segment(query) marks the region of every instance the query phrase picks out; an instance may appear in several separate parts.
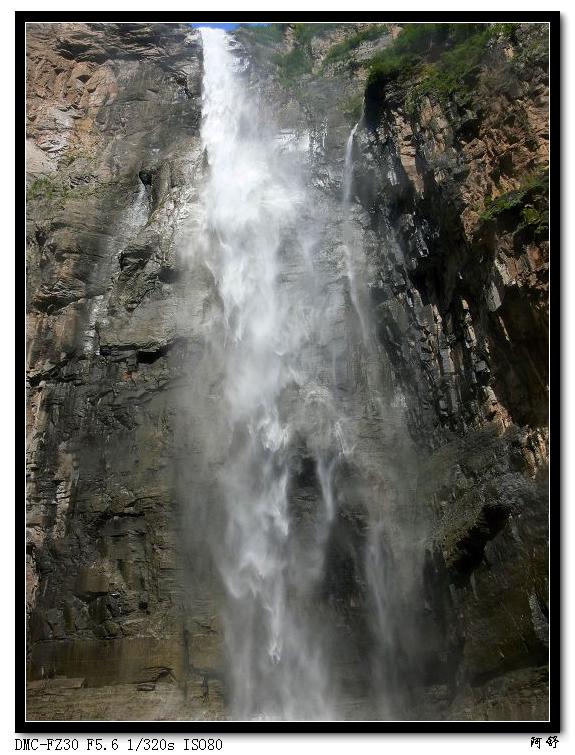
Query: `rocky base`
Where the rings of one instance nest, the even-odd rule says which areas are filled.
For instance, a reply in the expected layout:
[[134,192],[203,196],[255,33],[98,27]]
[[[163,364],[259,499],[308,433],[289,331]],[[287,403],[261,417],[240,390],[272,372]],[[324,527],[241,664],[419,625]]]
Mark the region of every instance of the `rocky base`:
[[29,683],[27,693],[27,720],[32,721],[194,721],[198,720],[215,721],[224,720],[224,707],[220,686],[212,681],[207,687],[199,682],[192,683],[185,690],[175,684],[167,682],[109,685],[98,687],[84,687],[82,679],[56,677],[52,679]]

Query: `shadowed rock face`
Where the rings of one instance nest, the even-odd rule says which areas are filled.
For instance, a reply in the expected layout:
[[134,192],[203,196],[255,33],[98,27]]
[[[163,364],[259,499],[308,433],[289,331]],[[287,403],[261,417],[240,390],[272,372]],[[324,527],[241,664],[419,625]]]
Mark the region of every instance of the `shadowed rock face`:
[[201,48],[196,33],[179,25],[54,24],[28,27],[28,184],[29,474],[28,524],[29,674],[32,679],[64,675],[84,678],[87,685],[164,679],[202,681],[204,673],[190,676],[190,651],[205,639],[211,645],[211,608],[184,624],[183,565],[178,544],[179,523],[173,461],[177,456],[172,429],[185,340],[176,330],[176,314],[186,288],[179,278],[173,240],[178,197],[201,168],[199,147]]
[[[455,94],[446,102],[433,102],[428,96],[409,103],[413,77],[366,88],[366,127],[358,135],[357,180],[359,199],[369,209],[383,247],[375,255],[372,291],[380,334],[406,392],[412,429],[423,448],[416,504],[433,512],[426,576],[428,614],[444,639],[429,672],[438,682],[446,672],[454,695],[452,715],[474,717],[458,702],[491,698],[480,716],[505,718],[514,707],[517,718],[547,717],[545,674],[538,669],[547,663],[548,581],[547,517],[548,307],[547,170],[548,105],[546,27],[519,25],[510,39],[496,39],[489,44],[470,91]],[[524,681],[530,689],[528,703],[515,684],[531,674],[540,681]]]
[[[214,447],[210,470],[200,463],[215,374],[206,373],[201,326],[219,306],[213,274],[190,253],[199,221],[196,209],[206,168],[200,145],[202,50],[198,33],[177,24],[33,24],[28,26],[28,332],[29,336],[28,583],[30,709],[37,718],[116,718],[95,688],[114,684],[114,698],[129,718],[196,718],[225,716],[225,663],[219,622],[221,587],[202,538],[204,523],[185,505],[190,494],[211,502],[210,475],[222,460]],[[397,507],[390,536],[396,558],[417,565],[417,575],[397,564],[397,582],[416,585],[417,605],[407,606],[411,594],[391,586],[399,623],[394,638],[404,695],[415,718],[545,719],[548,605],[547,530],[547,236],[541,221],[546,205],[547,115],[546,55],[538,26],[519,26],[512,40],[495,40],[484,54],[471,99],[408,99],[414,83],[409,77],[367,84],[366,59],[391,45],[401,30],[396,24],[336,55],[329,52],[367,26],[354,23],[320,31],[308,41],[288,25],[277,39],[263,39],[258,30],[239,30],[237,55],[246,63],[246,84],[269,103],[287,148],[308,154],[310,202],[323,225],[326,261],[338,258],[347,231],[366,254],[365,291],[381,347],[381,368],[403,397],[418,461],[407,506]],[[350,692],[350,711],[365,703],[374,644],[365,587],[366,510],[354,501],[355,471],[342,470],[336,480],[340,509],[329,538],[321,597],[335,614],[343,684]],[[304,446],[293,450],[297,474],[290,500],[297,524],[309,518],[320,487]],[[345,147],[365,91],[365,116],[355,134],[349,231],[340,216]],[[283,61],[303,44],[309,61],[295,78]],[[388,484],[403,487],[402,453],[398,450]],[[60,678],[84,679],[81,694],[73,695]],[[43,704],[46,689],[58,705]]]

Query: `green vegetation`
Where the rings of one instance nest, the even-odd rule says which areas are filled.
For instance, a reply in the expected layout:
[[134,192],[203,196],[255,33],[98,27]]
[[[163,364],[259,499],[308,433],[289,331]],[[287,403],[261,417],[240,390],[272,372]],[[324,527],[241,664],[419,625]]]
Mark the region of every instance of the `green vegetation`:
[[393,44],[378,54],[371,60],[368,79],[370,84],[383,83],[387,80],[411,73],[417,66],[422,65],[437,49],[441,50],[446,43],[449,33],[450,24],[441,24],[437,23],[429,24],[412,23],[405,25]]
[[77,160],[81,159],[93,164],[96,163],[96,159],[93,153],[77,147],[68,150],[62,157],[60,161],[60,164],[67,167]]
[[311,51],[311,40],[315,37],[323,35],[333,30],[338,25],[333,23],[298,23],[293,25],[294,33],[294,47],[290,52],[273,54],[272,60],[278,68],[279,77],[283,85],[289,88],[297,87],[299,77],[312,71],[313,63]]
[[57,180],[49,176],[43,176],[33,180],[27,190],[27,201],[40,200],[52,201],[61,200],[65,200],[69,189],[65,187]]
[[413,109],[424,94],[441,101],[456,93],[464,97],[470,95],[480,70],[480,64],[490,41],[498,36],[512,39],[515,33],[516,24],[469,24],[441,23],[427,24],[415,23],[406,25],[391,46],[375,56],[370,63],[368,81],[369,86],[382,85],[391,80],[415,80],[411,86],[407,103],[408,109]]
[[[241,25],[239,31],[243,33],[248,33],[258,42],[265,45],[282,44],[287,27],[291,24],[283,23],[273,23],[265,26],[257,26]],[[295,41],[297,45],[305,46],[309,44],[312,38],[325,34],[340,25],[336,23],[297,23],[293,25]]]
[[300,47],[294,47],[289,53],[283,54],[275,54],[272,58],[272,60],[278,68],[279,77],[282,84],[288,87],[292,86],[297,83],[297,79],[302,75],[310,72],[312,68],[312,63],[311,59],[304,49]]
[[548,212],[548,172],[546,168],[529,176],[519,188],[500,195],[492,199],[491,197],[486,198],[483,211],[480,215],[480,220],[487,222],[493,221],[506,213],[514,212],[521,218],[518,229],[530,227],[538,234],[547,234],[549,221]]
[[357,122],[361,116],[363,104],[363,96],[358,94],[350,96],[343,105],[343,110],[344,114],[351,123]]
[[487,44],[492,37],[491,29],[484,29],[478,32],[473,33],[442,54],[436,64],[426,69],[423,79],[418,83],[415,94],[418,98],[424,95],[431,96],[440,101],[455,93],[465,96],[469,95],[480,71],[480,63],[485,51]]
[[518,25],[517,23],[500,23],[492,25],[492,30],[493,35],[498,35],[503,37],[507,39],[511,42],[516,42],[516,32]]
[[389,31],[387,24],[374,24],[348,37],[330,48],[323,62],[324,66],[344,59],[348,56],[350,52],[360,46],[360,44],[366,41],[371,41],[379,38]]
[[282,42],[285,29],[288,24],[282,23],[275,23],[263,26],[251,26],[244,24],[240,26],[240,31],[245,32],[249,32],[257,42],[266,45],[278,44]]
[[522,44],[519,46],[516,54],[511,61],[512,66],[520,71],[526,67],[530,68],[537,67],[547,70],[549,59],[549,38],[547,24],[531,24],[524,32],[522,36]]
[[109,184],[104,183],[96,184],[80,184],[76,186],[65,185],[61,181],[54,177],[48,176],[42,176],[33,180],[27,188],[27,201],[44,201],[56,203],[63,203],[69,199],[78,200],[97,195],[108,190]]
[[523,208],[521,213],[522,219],[521,227],[534,227],[537,233],[547,233],[549,225],[549,215],[548,208],[540,209],[528,206]]
[[338,27],[341,24],[333,23],[296,23],[294,26],[294,32],[296,43],[302,46],[308,46],[313,38],[318,36],[322,36]]

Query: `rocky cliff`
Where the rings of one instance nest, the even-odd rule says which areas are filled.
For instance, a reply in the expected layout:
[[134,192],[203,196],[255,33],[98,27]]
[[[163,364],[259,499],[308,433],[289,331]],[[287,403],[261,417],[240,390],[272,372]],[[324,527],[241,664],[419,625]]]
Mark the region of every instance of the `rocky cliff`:
[[[418,458],[417,481],[405,519],[422,553],[420,604],[411,608],[412,633],[400,652],[413,657],[401,667],[413,716],[423,719],[547,719],[547,388],[548,311],[547,178],[548,140],[546,28],[538,25],[461,25],[288,24],[236,31],[237,53],[246,66],[246,84],[271,104],[286,148],[306,151],[316,206],[336,217],[342,194],[345,146],[354,125],[351,209],[354,232],[364,251],[367,302],[391,378],[405,404]],[[28,27],[28,249],[29,411],[28,580],[30,709],[35,717],[114,718],[121,707],[129,718],[217,717],[225,714],[225,671],[218,620],[219,585],[202,550],[201,523],[187,520],[182,501],[199,479],[197,430],[181,396],[204,382],[197,326],[214,302],[211,272],[181,256],[197,222],[194,209],[205,168],[199,140],[202,51],[197,31],[174,24],[59,24]],[[363,542],[359,512],[347,510],[338,522],[328,566],[350,646],[349,685],[363,685],[361,591],[348,564]],[[334,221],[329,244],[337,251],[343,231]],[[112,685],[112,698],[97,691]]]
[[455,679],[460,689],[448,706],[451,717],[545,718],[547,710],[546,684],[548,600],[547,568],[548,252],[547,181],[548,149],[547,28],[535,24],[447,30],[438,25],[418,38],[413,27],[402,32],[413,37],[397,54],[380,58],[372,69],[366,92],[365,127],[358,138],[358,192],[385,247],[375,257],[372,291],[380,335],[407,391],[412,430],[423,448],[417,502],[434,513],[426,572],[427,602],[440,637],[439,664],[433,659],[428,672],[436,684]]
[[[176,229],[177,197],[191,185],[202,163],[199,148],[201,49],[197,35],[185,26],[130,24],[53,24],[28,27],[28,195],[29,465],[28,532],[29,670],[33,695],[61,677],[82,678],[88,687],[124,682],[152,684],[158,680],[197,682],[200,701],[205,673],[190,671],[188,653],[198,634],[210,641],[209,622],[184,626],[185,604],[174,460],[178,455],[172,422],[178,403],[173,396],[182,377],[177,365],[181,343],[175,316],[184,295],[175,260],[172,239]],[[116,717],[118,704],[95,703],[97,717]]]

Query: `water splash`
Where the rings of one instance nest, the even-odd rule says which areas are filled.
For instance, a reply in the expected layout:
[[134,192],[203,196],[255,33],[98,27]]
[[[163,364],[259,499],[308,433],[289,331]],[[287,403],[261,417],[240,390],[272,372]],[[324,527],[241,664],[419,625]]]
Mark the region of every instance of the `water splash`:
[[[357,607],[372,610],[377,632],[385,635],[388,610],[389,561],[383,562],[379,534],[389,512],[390,475],[386,447],[394,447],[399,416],[382,398],[381,359],[371,329],[365,260],[352,204],[355,126],[346,146],[342,200],[331,198],[322,218],[311,192],[305,151],[286,148],[265,108],[257,101],[230,38],[220,30],[202,28],[204,63],[201,136],[207,170],[201,190],[201,229],[193,245],[198,271],[208,268],[214,289],[204,320],[206,348],[200,373],[209,385],[203,395],[196,379],[190,401],[203,443],[205,482],[194,491],[194,523],[207,542],[224,590],[223,620],[231,717],[254,720],[322,720],[345,717],[347,702],[358,703],[353,673],[372,677],[371,661],[350,646],[351,621],[366,629]],[[335,218],[343,236],[347,276],[341,277],[341,236],[333,233]],[[384,677],[377,677],[378,696],[388,695]],[[369,697],[374,676],[360,694]],[[201,396],[208,396],[210,411],[203,409]]]
[[[220,476],[225,509],[225,535],[216,559],[227,591],[224,626],[231,671],[232,707],[237,718],[328,718],[331,714],[322,649],[314,639],[313,611],[308,608],[314,586],[309,580],[309,562],[295,559],[288,491],[290,451],[294,433],[293,423],[281,404],[297,387],[298,375],[302,373],[302,354],[315,323],[303,284],[299,301],[286,288],[286,259],[305,267],[308,250],[295,230],[305,196],[295,170],[281,158],[281,146],[260,119],[257,106],[249,97],[228,37],[218,29],[201,30],[204,52],[203,120],[201,134],[210,167],[204,193],[205,217],[204,244],[217,284],[223,310],[226,340],[224,394],[230,441],[227,462]],[[321,538],[312,544],[315,550],[322,548]],[[317,552],[312,560],[322,561]]]

